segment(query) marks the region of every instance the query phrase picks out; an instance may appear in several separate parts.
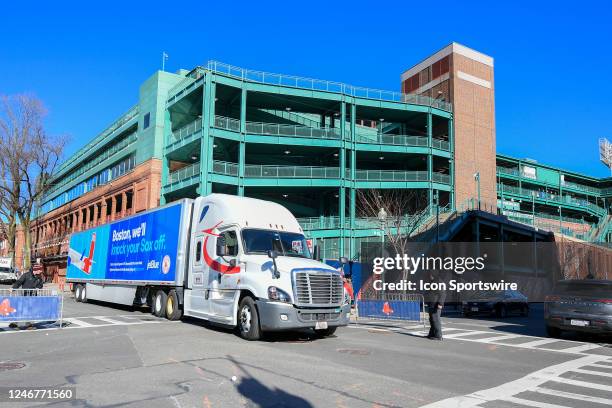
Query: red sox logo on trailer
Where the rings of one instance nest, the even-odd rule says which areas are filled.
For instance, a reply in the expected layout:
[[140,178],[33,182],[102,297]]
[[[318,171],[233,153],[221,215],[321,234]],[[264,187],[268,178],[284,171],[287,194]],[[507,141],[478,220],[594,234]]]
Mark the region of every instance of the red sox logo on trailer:
[[[208,249],[208,241],[211,236],[215,237],[219,237],[219,234],[214,232],[217,227],[223,223],[223,219],[211,227],[203,229],[202,231],[206,236],[203,245],[203,256],[206,263],[213,270],[222,274],[235,274],[240,272],[240,266],[234,266],[223,264],[217,261],[209,254]],[[202,210],[202,212],[200,216],[199,223],[202,223],[209,209],[209,205],[206,205]]]

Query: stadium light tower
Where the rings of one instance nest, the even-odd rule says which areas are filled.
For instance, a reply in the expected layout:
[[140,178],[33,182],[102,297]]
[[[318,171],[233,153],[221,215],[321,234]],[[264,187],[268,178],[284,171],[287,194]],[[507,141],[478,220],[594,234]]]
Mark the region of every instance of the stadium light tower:
[[612,176],[612,143],[606,138],[599,138],[599,145],[600,159],[603,164],[607,166],[610,170]]

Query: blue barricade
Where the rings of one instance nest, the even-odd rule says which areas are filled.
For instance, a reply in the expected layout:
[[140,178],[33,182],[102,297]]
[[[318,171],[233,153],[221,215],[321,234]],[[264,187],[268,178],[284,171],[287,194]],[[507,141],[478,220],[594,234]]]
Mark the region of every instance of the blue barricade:
[[406,320],[419,322],[421,321],[422,301],[418,299],[410,300],[360,300],[357,301],[358,315],[361,317],[387,319]]
[[30,321],[28,322],[43,321],[56,321],[62,319],[62,308],[63,304],[62,295],[50,290],[43,289],[41,290],[16,290],[12,291],[4,290],[0,291],[0,321],[9,322]]

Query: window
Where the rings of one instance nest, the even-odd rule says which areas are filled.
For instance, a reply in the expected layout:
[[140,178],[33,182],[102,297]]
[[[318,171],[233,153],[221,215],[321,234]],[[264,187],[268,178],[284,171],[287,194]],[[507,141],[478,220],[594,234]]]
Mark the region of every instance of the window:
[[144,116],[143,125],[143,129],[147,129],[149,127],[150,123],[150,113],[146,113]]
[[437,78],[446,73],[449,72],[449,57],[447,56],[432,65],[432,80]]
[[220,234],[220,238],[225,239],[226,256],[238,256],[238,243],[237,236],[235,231],[225,231]]
[[246,253],[266,253],[270,250],[275,250],[282,256],[289,256],[310,258],[310,252],[303,234],[267,230],[251,229],[245,229],[242,233],[244,244],[244,249]]
[[197,263],[201,262],[202,248],[202,242],[199,238],[196,244],[195,255],[195,262]]

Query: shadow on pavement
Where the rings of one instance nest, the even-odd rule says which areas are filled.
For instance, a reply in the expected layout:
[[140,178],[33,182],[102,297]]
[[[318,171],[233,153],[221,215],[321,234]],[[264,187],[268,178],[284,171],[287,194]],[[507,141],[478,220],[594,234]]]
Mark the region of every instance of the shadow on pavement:
[[310,408],[314,406],[299,396],[293,395],[277,388],[269,388],[253,377],[242,365],[229,356],[229,360],[233,362],[240,370],[244,375],[236,386],[239,393],[250,400],[252,404],[257,407],[272,407],[303,408]]

